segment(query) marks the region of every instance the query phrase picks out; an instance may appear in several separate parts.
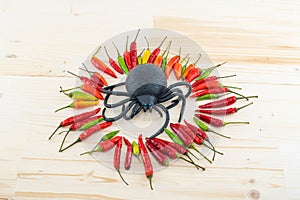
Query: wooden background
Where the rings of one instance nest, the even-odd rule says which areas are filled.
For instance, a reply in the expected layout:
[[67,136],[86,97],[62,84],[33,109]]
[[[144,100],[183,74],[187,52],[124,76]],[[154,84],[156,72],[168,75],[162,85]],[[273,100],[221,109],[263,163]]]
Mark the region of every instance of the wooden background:
[[[152,199],[156,198],[189,199],[300,199],[299,121],[298,116],[300,109],[299,94],[300,42],[299,1],[293,0],[282,1],[268,0],[240,1],[236,0],[222,1],[175,0],[169,1],[154,1],[136,0],[132,1],[62,0],[23,0],[0,0],[0,121],[1,125],[0,158],[0,199]],[[155,173],[154,182],[155,191],[149,191],[148,183],[143,175],[124,174],[125,178],[131,183],[129,187],[125,186],[114,171],[101,165],[91,157],[79,157],[78,154],[83,151],[82,145],[78,145],[71,150],[64,153],[56,153],[61,138],[57,137],[50,142],[46,138],[62,118],[72,113],[67,111],[53,115],[53,110],[66,103],[66,98],[57,92],[59,85],[74,86],[75,79],[67,75],[66,70],[74,69],[102,42],[118,33],[143,27],[158,27],[178,31],[198,42],[207,52],[215,63],[227,60],[227,64],[219,70],[222,74],[238,73],[238,78],[227,80],[226,83],[243,87],[245,94],[258,94],[259,98],[252,107],[239,114],[235,119],[250,120],[251,124],[247,127],[235,126],[224,128],[223,133],[233,136],[231,140],[220,139],[216,146],[226,154],[217,158],[213,165],[207,165],[207,171],[198,173],[195,169],[179,161],[167,169]]]

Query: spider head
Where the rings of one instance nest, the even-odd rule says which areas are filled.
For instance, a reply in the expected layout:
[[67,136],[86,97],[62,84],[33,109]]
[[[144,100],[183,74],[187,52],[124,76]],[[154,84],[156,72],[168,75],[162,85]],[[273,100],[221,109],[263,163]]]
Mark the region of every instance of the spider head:
[[142,107],[145,113],[149,108],[150,112],[151,112],[154,105],[156,101],[156,97],[149,95],[140,95],[142,96],[138,96],[137,98]]

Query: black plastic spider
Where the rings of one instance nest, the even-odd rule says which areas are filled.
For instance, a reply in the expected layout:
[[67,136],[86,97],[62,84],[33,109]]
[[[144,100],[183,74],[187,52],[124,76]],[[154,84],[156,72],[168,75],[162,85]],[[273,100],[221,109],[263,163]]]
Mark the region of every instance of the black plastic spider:
[[[104,100],[104,106],[107,107],[103,109],[102,115],[106,121],[116,121],[124,117],[126,120],[130,120],[142,110],[145,112],[149,109],[152,113],[152,109],[157,111],[162,118],[162,114],[161,110],[165,113],[166,119],[164,124],[156,133],[151,136],[152,139],[157,136],[164,131],[164,128],[168,127],[169,119],[169,114],[168,110],[174,107],[182,100],[182,105],[178,121],[179,122],[181,121],[185,108],[186,102],[186,98],[191,94],[192,88],[190,84],[186,82],[179,82],[172,84],[167,88],[167,81],[165,75],[160,68],[155,65],[151,64],[145,64],[137,66],[132,70],[131,70],[125,82],[105,87],[102,92],[107,94]],[[122,111],[119,115],[110,118],[105,115],[106,108],[113,108],[123,106]],[[128,98],[113,104],[108,104],[108,102],[110,95],[124,96]],[[112,89],[122,86],[125,85],[127,92],[115,91]],[[178,86],[187,86],[188,92],[184,95],[182,91]],[[170,100],[175,97],[178,99],[173,100],[170,105],[166,106],[160,104]],[[131,110],[132,110],[129,116],[126,114]],[[127,106],[124,105],[130,102]]]

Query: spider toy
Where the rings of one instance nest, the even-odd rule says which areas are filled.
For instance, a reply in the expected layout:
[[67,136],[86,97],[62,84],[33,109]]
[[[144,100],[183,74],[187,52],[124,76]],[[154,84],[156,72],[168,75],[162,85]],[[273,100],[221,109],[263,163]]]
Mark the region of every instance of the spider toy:
[[[169,112],[168,110],[174,107],[182,100],[182,104],[178,122],[181,121],[185,108],[186,102],[186,98],[191,94],[192,88],[188,82],[177,82],[167,87],[167,80],[162,70],[154,64],[142,64],[131,70],[127,77],[125,82],[120,83],[103,88],[102,92],[107,94],[104,100],[104,107],[102,114],[105,120],[111,122],[116,121],[122,118],[129,120],[138,114],[142,109],[145,113],[148,109],[151,113],[153,109],[158,112],[161,117],[163,116],[161,111],[165,112],[165,123],[158,131],[151,136],[151,139],[159,135],[169,124]],[[122,106],[122,112],[118,115],[114,117],[107,117],[105,114],[107,108],[114,108]],[[118,102],[111,104],[107,103],[111,95],[122,96],[126,97],[126,98]],[[116,91],[113,89],[125,85],[126,91]],[[179,87],[182,86],[186,86],[188,91],[185,95]],[[165,106],[161,104],[174,98],[177,98],[172,100],[169,105]]]

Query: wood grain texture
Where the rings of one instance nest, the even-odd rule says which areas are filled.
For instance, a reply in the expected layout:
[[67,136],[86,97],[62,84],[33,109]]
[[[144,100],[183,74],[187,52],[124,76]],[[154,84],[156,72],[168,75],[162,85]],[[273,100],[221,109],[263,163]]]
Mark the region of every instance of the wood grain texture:
[[[0,185],[0,199],[159,199],[240,199],[300,199],[299,173],[300,161],[296,154],[300,152],[298,146],[300,141],[298,115],[300,108],[299,96],[300,88],[299,70],[300,30],[299,13],[300,5],[298,1],[255,0],[247,3],[235,0],[225,1],[197,1],[193,0],[181,1],[140,1],[134,0],[129,3],[124,1],[68,0],[57,1],[49,0],[42,1],[30,0],[23,1],[11,0],[0,0],[0,22],[1,26],[0,33],[0,120],[1,124]],[[63,117],[73,114],[70,109],[54,115],[53,110],[69,102],[58,91],[59,86],[70,87],[75,85],[75,79],[67,75],[66,71],[75,69],[100,43],[116,34],[139,27],[154,27],[175,30],[195,40],[207,53],[214,62],[229,61],[219,70],[220,74],[238,74],[237,78],[225,80],[226,84],[242,87],[244,94],[258,94],[259,98],[252,107],[226,119],[227,120],[250,120],[250,126],[232,126],[222,129],[222,133],[232,136],[231,140],[219,139],[215,146],[226,155],[217,157],[212,166],[202,160],[199,162],[208,168],[204,173],[181,161],[177,161],[166,169],[155,172],[153,181],[155,190],[150,192],[147,180],[143,174],[123,174],[130,186],[125,186],[115,171],[100,164],[90,156],[80,157],[79,153],[85,150],[82,145],[77,145],[71,150],[64,153],[56,153],[62,137],[55,136],[49,143],[47,137]],[[74,134],[66,142],[71,142],[78,135]]]

